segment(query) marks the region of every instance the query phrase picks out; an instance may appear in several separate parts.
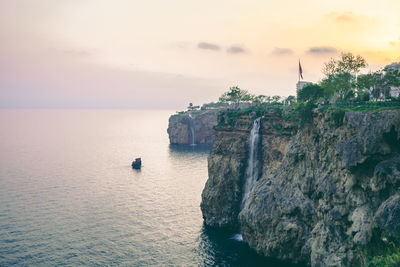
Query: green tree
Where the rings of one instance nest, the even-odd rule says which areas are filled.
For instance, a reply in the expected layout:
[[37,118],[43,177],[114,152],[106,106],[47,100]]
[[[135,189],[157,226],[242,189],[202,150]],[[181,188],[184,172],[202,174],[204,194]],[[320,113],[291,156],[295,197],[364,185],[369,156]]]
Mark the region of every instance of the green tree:
[[311,84],[304,86],[302,89],[298,90],[297,95],[297,100],[300,102],[312,102],[314,103],[318,98],[323,97],[323,88],[320,86],[316,84]]
[[292,95],[290,95],[285,99],[283,100],[284,104],[289,105],[295,102],[296,101],[296,97]]
[[339,73],[332,75],[330,75],[322,80],[320,84],[323,89],[325,98],[336,95],[336,98],[340,100],[347,100],[349,96],[353,94],[354,96],[353,89],[355,81],[354,79],[355,77],[351,74],[347,72],[342,72],[344,73]]
[[220,102],[228,103],[232,105],[236,108],[238,108],[239,104],[243,102],[250,102],[254,99],[254,95],[250,94],[248,91],[240,89],[239,87],[235,86],[234,87],[230,87],[229,91],[221,95],[219,99]]
[[323,72],[325,75],[320,84],[324,89],[324,96],[327,98],[336,95],[336,99],[347,100],[355,96],[355,89],[358,85],[357,80],[358,74],[362,68],[367,66],[366,60],[359,55],[355,56],[351,53],[342,53],[338,60],[332,59],[324,65]]
[[340,73],[349,73],[357,75],[360,71],[361,69],[366,67],[367,65],[366,60],[362,57],[359,55],[355,56],[351,53],[347,53],[342,53],[339,60],[332,59],[324,65],[323,72],[326,76],[333,75]]
[[280,101],[281,97],[282,96],[276,95],[272,97],[272,103],[276,104]]
[[384,96],[387,97],[390,95],[391,86],[392,87],[399,87],[400,85],[400,71],[397,69],[390,68],[386,67],[385,69],[384,67],[383,85],[384,83]]
[[252,99],[253,104],[257,105],[255,106],[260,106],[261,104],[265,102],[266,96],[264,95],[260,95],[253,97],[253,101]]
[[359,76],[358,81],[358,87],[360,96],[363,92],[368,92],[373,94],[375,98],[383,97],[385,100],[390,94],[391,87],[396,87],[400,86],[400,72],[396,69],[389,68],[385,68],[385,69],[362,75]]
[[194,106],[193,103],[189,103],[189,106],[186,108],[190,111],[196,110],[200,108],[200,106]]

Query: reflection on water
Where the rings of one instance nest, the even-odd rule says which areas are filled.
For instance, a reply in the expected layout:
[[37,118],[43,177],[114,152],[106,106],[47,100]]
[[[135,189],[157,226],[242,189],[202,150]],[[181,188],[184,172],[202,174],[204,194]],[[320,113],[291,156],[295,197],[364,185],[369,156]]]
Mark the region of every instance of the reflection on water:
[[200,154],[207,154],[211,151],[212,147],[213,146],[207,145],[203,145],[199,144],[193,145],[184,145],[170,144],[169,146],[170,150],[172,153],[175,152],[179,153],[180,152],[184,152]]
[[[232,234],[212,231],[204,227],[200,209],[201,193],[207,178],[207,156],[210,149],[200,146],[170,146],[166,132],[169,115],[175,113],[170,111],[98,110],[0,110],[0,117],[0,206],[0,266],[19,265],[65,265],[196,266],[208,265],[231,266],[282,266],[258,256],[248,249],[245,244],[231,239]],[[138,157],[142,157],[142,170],[132,170],[131,161]]]
[[203,226],[199,238],[199,244],[197,252],[203,260],[202,264],[209,266],[221,265],[224,266],[274,266],[286,267],[295,266],[300,266],[264,257],[259,255],[249,248],[245,243],[238,241],[233,238],[234,234],[235,233],[218,230]]

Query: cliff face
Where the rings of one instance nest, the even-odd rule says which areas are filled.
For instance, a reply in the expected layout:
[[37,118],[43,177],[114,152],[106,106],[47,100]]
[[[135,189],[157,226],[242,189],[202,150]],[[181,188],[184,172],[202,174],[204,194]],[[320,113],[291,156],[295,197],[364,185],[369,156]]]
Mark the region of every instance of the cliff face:
[[169,125],[167,130],[171,144],[179,144],[188,145],[193,143],[198,144],[212,145],[215,141],[215,137],[213,128],[217,123],[217,118],[218,110],[207,110],[205,111],[195,111],[191,113],[187,112],[180,114],[172,115],[169,119]]
[[[351,266],[359,260],[359,250],[364,244],[370,247],[373,233],[379,233],[380,237],[396,240],[400,240],[400,196],[399,192],[400,180],[400,110],[390,110],[376,113],[349,112],[345,114],[343,125],[337,128],[329,114],[319,113],[314,115],[313,123],[296,132],[293,127],[279,118],[267,115],[261,122],[262,147],[260,149],[263,170],[243,207],[240,206],[247,153],[246,132],[235,128],[226,135],[224,129],[217,129],[216,145],[209,156],[209,178],[203,191],[201,207],[206,224],[213,226],[234,226],[241,229],[244,241],[255,250],[264,255],[296,262],[304,261],[314,266]],[[251,119],[247,126],[251,128]]]
[[[243,193],[244,177],[247,161],[249,141],[249,135],[254,117],[248,116],[243,116],[237,120],[234,127],[228,126],[216,127],[216,141],[208,158],[208,170],[209,176],[202,194],[202,199],[201,208],[206,224],[210,226],[217,227],[238,228],[238,215],[240,211]],[[259,158],[263,158],[267,164],[263,164],[264,171],[271,166],[276,166],[282,159],[288,148],[290,137],[294,132],[294,127],[290,124],[277,119],[275,115],[271,113],[262,118],[260,131],[261,137],[261,145],[263,149],[259,150]]]

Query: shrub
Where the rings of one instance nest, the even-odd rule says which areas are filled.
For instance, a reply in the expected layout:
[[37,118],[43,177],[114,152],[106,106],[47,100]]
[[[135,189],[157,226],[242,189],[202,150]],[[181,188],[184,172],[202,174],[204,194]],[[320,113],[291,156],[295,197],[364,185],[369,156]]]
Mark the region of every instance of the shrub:
[[332,117],[334,121],[336,127],[339,127],[343,125],[343,121],[345,114],[345,110],[340,108],[336,108],[332,113]]
[[304,125],[312,122],[312,111],[316,106],[317,105],[311,102],[307,102],[309,103],[302,103],[298,104],[298,105],[295,110],[294,109],[295,114],[294,118],[298,120],[300,126],[304,126]]

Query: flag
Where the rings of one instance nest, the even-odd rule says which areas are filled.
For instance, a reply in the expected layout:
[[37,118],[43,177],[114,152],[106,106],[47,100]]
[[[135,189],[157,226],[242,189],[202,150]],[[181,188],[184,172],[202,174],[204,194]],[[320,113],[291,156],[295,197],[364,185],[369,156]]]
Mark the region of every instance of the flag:
[[303,78],[303,74],[302,76],[303,71],[300,63],[300,59],[299,61],[299,78],[300,76],[302,80]]

